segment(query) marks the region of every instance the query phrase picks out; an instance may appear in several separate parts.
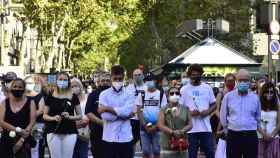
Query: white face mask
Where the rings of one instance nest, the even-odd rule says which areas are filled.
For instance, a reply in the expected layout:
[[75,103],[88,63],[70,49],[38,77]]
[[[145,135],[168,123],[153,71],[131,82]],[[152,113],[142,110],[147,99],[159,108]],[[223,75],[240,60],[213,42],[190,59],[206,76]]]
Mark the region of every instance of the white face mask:
[[180,99],[180,96],[178,95],[171,95],[173,96],[169,96],[169,101],[173,103],[178,103]]
[[29,83],[31,84],[26,84],[26,90],[29,91],[33,91],[35,86],[35,84]]
[[112,82],[112,86],[118,91],[123,87],[124,83],[122,82]]
[[92,93],[93,89],[92,91],[92,88],[87,88],[87,93],[89,93],[87,94]]
[[188,84],[189,82],[190,84],[190,79],[188,78],[182,78],[181,82],[183,86]]
[[78,87],[73,87],[72,90],[73,93],[77,95],[79,95],[81,93],[81,89]]
[[13,82],[10,82],[6,84],[6,88],[9,90],[11,87],[11,83]]

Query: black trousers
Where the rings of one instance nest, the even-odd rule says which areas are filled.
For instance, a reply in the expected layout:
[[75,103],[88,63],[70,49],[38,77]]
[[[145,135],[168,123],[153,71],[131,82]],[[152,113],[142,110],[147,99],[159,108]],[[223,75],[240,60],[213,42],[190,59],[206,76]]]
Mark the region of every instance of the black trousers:
[[91,149],[92,154],[94,158],[104,158],[104,141],[102,140],[102,136],[93,134],[92,135],[93,131],[90,135]]
[[133,145],[135,145],[140,139],[140,121],[139,120],[131,119],[130,121],[132,129],[133,139]]
[[255,131],[233,131],[229,130],[227,137],[227,145],[226,149],[227,153],[227,158],[257,158],[258,152],[258,141],[257,132]]
[[105,149],[107,149],[107,151],[103,154],[105,155],[104,158],[133,158],[133,146],[132,142],[124,143],[116,143],[104,142]]

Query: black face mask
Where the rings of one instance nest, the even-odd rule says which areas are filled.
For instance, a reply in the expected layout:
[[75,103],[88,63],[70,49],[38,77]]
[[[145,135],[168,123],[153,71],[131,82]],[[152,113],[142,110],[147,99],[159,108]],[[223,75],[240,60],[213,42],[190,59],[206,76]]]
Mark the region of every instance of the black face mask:
[[19,98],[23,96],[24,92],[24,90],[11,90],[11,92],[14,97]]
[[191,77],[191,80],[194,82],[192,83],[199,84],[201,80],[201,76],[197,76],[195,77]]

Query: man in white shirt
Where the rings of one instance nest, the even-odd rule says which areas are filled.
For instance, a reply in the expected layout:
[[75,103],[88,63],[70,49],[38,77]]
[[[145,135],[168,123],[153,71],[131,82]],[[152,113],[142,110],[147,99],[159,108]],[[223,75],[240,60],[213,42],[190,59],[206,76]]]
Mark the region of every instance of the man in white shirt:
[[[210,122],[210,115],[216,108],[216,103],[215,105],[216,100],[211,87],[206,84],[201,82],[201,78],[203,73],[203,69],[199,64],[194,64],[189,67],[188,71],[188,75],[191,80],[190,84],[184,86],[181,90],[181,103],[186,106],[188,106],[190,110],[190,114],[192,115],[192,120],[193,128],[188,132],[189,136],[189,144],[190,142],[189,151],[189,158],[197,158],[197,154],[199,146],[203,150],[207,158],[214,158],[214,148],[213,137]],[[190,100],[193,100],[192,105],[190,105]]]
[[166,97],[164,93],[156,89],[155,78],[154,74],[149,73],[148,74],[145,79],[146,81],[147,90],[145,90],[145,93],[139,94],[137,103],[136,104],[138,108],[137,109],[137,113],[140,121],[141,127],[140,135],[141,137],[142,148],[143,154],[143,158],[159,158],[160,156],[160,138],[159,131],[156,125],[157,123],[159,112],[161,107],[166,107],[167,105],[167,101]]
[[112,67],[111,71],[111,75],[112,87],[104,91],[100,94],[98,111],[101,115],[103,122],[103,136],[102,138],[104,142],[104,149],[108,149],[109,151],[104,153],[104,158],[133,158],[133,146],[131,142],[133,138],[132,131],[130,123],[130,119],[133,115],[133,102],[132,95],[125,90],[124,85],[124,69],[119,65]]
[[[139,94],[143,94],[147,88],[145,84],[144,83],[144,76],[142,70],[138,69],[135,69],[133,73],[133,83],[129,84],[127,88],[128,93],[130,93],[135,96],[134,97],[133,99],[134,113],[138,112],[137,111],[137,107],[135,104],[136,100],[137,102],[138,96]],[[132,140],[134,147],[136,144],[140,139],[140,122],[136,114],[130,121],[131,121],[132,130],[133,134],[133,142]]]

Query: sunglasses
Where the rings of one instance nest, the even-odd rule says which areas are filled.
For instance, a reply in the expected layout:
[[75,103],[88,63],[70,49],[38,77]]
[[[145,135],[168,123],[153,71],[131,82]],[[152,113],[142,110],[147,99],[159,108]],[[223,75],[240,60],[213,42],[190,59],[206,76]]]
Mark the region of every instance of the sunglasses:
[[173,96],[174,94],[179,95],[180,95],[180,92],[170,92],[169,95]]

